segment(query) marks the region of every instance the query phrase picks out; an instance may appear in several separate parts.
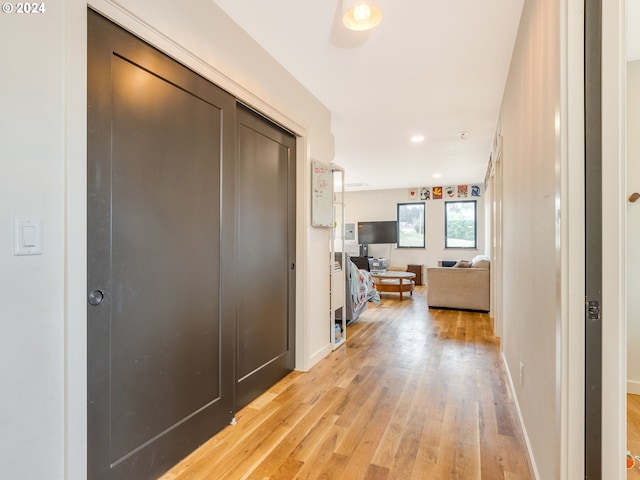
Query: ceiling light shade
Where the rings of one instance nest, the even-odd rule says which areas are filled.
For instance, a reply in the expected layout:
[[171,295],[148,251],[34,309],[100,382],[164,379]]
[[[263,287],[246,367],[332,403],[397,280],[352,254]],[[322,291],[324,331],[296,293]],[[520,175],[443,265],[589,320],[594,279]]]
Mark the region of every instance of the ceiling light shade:
[[343,22],[346,27],[352,30],[361,31],[369,30],[379,24],[382,19],[382,13],[379,7],[371,0],[343,0]]

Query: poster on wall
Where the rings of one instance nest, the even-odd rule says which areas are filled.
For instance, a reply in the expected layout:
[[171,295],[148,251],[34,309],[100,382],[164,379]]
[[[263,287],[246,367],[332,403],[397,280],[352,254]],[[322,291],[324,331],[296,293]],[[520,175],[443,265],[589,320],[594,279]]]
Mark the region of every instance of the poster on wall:
[[421,187],[417,189],[409,189],[409,198],[413,200],[419,200],[424,201],[431,200],[452,199],[459,198],[480,197],[482,190],[480,185],[476,184],[470,185],[459,185],[428,187]]
[[331,167],[313,159],[312,164],[312,187],[311,191],[312,199],[312,203],[311,208],[312,212],[312,226],[317,227],[333,227],[333,175]]
[[457,193],[457,189],[453,186],[446,186],[445,189],[445,194],[446,198],[450,198],[451,199],[456,197]]

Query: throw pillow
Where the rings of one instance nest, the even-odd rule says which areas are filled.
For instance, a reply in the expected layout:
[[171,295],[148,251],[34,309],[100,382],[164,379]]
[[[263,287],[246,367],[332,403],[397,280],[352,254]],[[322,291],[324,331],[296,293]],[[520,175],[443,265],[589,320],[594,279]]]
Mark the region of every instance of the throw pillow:
[[472,262],[470,261],[464,260],[460,260],[452,267],[455,268],[469,268],[472,266]]
[[490,267],[490,262],[488,257],[484,255],[478,255],[472,259],[472,268],[489,269]]

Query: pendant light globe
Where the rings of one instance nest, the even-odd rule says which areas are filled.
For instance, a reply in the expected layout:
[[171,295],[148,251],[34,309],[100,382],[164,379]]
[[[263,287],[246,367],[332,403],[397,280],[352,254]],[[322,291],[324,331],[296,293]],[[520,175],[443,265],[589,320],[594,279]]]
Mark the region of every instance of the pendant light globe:
[[352,30],[359,31],[365,31],[373,28],[381,22],[382,18],[382,12],[374,0],[343,0],[343,22],[346,27]]

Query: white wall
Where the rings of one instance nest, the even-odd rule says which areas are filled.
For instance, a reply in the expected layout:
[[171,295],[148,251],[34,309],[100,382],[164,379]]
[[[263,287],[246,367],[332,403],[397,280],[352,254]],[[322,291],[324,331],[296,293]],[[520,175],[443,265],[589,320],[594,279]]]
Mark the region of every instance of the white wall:
[[[504,285],[502,294],[504,359],[512,380],[519,411],[538,478],[571,480],[584,477],[584,227],[584,84],[583,80],[584,36],[584,3],[578,0],[561,0],[546,2],[526,0],[504,97],[498,131],[504,136],[503,181],[502,185]],[[624,0],[603,2],[603,117],[602,121],[603,169],[602,176],[603,352],[602,457],[604,478],[626,479],[624,467],[625,438],[624,433],[625,326],[624,163],[624,20]],[[519,382],[518,373],[520,362],[524,363],[524,383]]]
[[[557,367],[558,359],[556,323],[561,311],[559,275],[557,268],[557,206],[560,141],[560,130],[555,123],[560,121],[561,103],[561,17],[560,0],[546,2],[526,1],[524,7],[501,108],[498,130],[503,142],[502,173],[503,290],[502,295],[502,344],[505,363],[510,373],[536,470],[540,479],[559,478],[561,444],[557,395],[561,380]],[[519,379],[520,363],[524,366],[523,384]]]
[[[86,251],[86,1],[77,0],[46,3],[47,11],[41,15],[0,15],[2,78],[0,128],[2,151],[0,161],[0,319],[2,326],[0,353],[2,396],[0,412],[0,459],[4,477],[26,479],[59,478],[86,479]],[[91,5],[298,134],[298,239],[297,323],[298,367],[306,369],[330,350],[328,319],[328,231],[310,228],[310,158],[328,163],[333,157],[333,140],[330,130],[330,112],[310,94],[209,0],[192,0],[187,7],[178,1],[126,0],[117,3],[104,0],[94,0]],[[40,216],[43,224],[44,254],[36,257],[13,257],[12,252],[13,218],[18,216]]]
[[[0,82],[0,146],[0,345],[0,382],[2,389],[0,400],[0,461],[8,477],[25,479],[62,478],[64,467],[64,280],[65,161],[64,140],[64,49],[63,10],[52,5],[44,15],[1,14],[0,29],[3,41],[0,50],[0,63],[3,73]],[[13,256],[13,219],[19,216],[36,216],[42,218],[43,255],[22,257]]]
[[[627,63],[627,131],[634,133],[627,136],[627,193],[640,192],[640,137],[636,133],[640,127],[640,60]],[[627,299],[627,315],[628,319],[627,334],[627,383],[629,393],[640,394],[640,295],[631,295]],[[627,287],[630,292],[640,292],[640,248],[636,248],[640,234],[640,200],[635,203],[627,203],[627,242],[630,247],[627,252]]]
[[[369,256],[387,257],[391,267],[405,267],[409,264],[420,264],[429,267],[437,266],[439,260],[468,260],[481,253],[485,254],[485,219],[484,196],[477,199],[478,228],[477,233],[477,249],[444,249],[444,200],[430,200],[425,202],[426,229],[425,234],[425,240],[426,248],[398,248],[387,245],[369,245]],[[356,223],[360,221],[376,221],[397,220],[397,203],[410,203],[408,189],[373,190],[357,192],[346,192],[345,197],[345,223]]]

